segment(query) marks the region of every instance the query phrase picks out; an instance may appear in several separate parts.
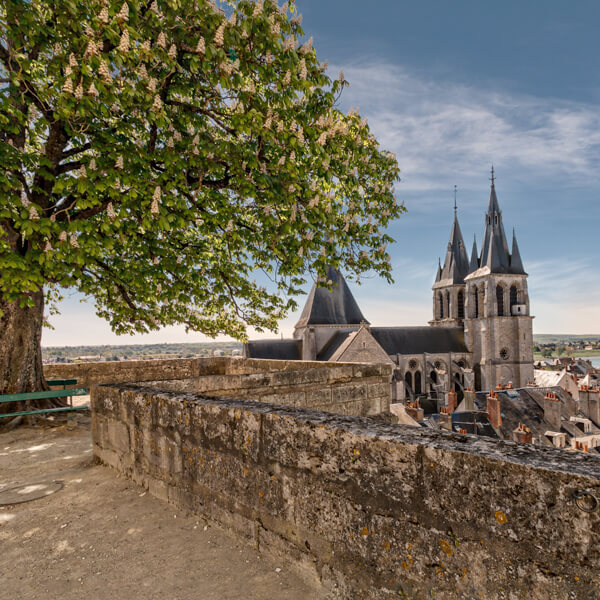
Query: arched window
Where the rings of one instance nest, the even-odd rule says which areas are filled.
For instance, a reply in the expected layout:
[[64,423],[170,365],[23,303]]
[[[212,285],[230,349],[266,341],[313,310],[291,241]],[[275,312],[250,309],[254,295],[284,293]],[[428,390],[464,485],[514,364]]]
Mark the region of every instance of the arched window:
[[517,285],[512,285],[510,289],[510,303],[511,315],[512,313],[512,307],[517,304],[519,303],[518,298],[518,290],[516,286]]
[[444,304],[442,292],[438,293],[438,306],[439,318],[442,319],[444,318]]
[[504,289],[501,285],[497,285],[496,289],[497,311],[497,316],[504,316]]
[[473,287],[474,313],[474,318],[479,318],[479,291],[477,287]]
[[458,291],[457,301],[458,319],[464,319],[465,314],[464,307],[464,295],[462,290]]
[[412,378],[412,373],[409,371],[407,371],[405,375],[405,381],[408,386],[412,389],[412,385],[413,381]]
[[416,371],[414,377],[414,390],[415,394],[419,394],[422,393],[421,380],[422,380],[421,373],[420,371]]
[[448,318],[452,317],[451,316],[450,311],[450,296],[449,292],[446,292],[445,305],[445,312]]

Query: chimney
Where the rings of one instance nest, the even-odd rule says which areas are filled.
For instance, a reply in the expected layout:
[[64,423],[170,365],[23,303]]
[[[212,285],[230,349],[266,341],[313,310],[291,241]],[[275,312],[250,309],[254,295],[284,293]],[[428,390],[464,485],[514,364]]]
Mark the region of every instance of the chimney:
[[487,406],[488,418],[492,426],[497,429],[501,427],[502,425],[501,407],[500,400],[496,392],[490,391],[487,397]]
[[464,405],[465,411],[472,411],[476,410],[475,407],[475,392],[473,388],[467,388],[464,392]]
[[442,408],[439,414],[439,426],[441,429],[445,429],[452,432],[452,415],[447,408]]
[[457,406],[457,394],[454,389],[452,389],[447,393],[446,398],[446,407],[450,413],[452,413],[456,410]]
[[417,400],[413,403],[409,403],[406,408],[406,411],[409,416],[418,421],[424,420],[424,410],[421,408],[419,400]]
[[551,426],[553,431],[560,432],[561,430],[561,402],[555,393],[548,392],[544,399],[544,420]]
[[600,425],[600,389],[596,387],[597,388],[589,388],[588,394],[589,418],[596,424]]
[[522,423],[519,423],[519,425],[513,432],[513,441],[520,443],[527,443],[531,444],[533,441],[533,436],[531,430]]

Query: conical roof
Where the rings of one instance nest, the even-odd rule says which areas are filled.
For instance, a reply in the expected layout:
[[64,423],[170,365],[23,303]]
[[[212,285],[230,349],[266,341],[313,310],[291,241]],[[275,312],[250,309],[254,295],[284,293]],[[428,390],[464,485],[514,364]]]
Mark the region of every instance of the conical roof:
[[469,273],[473,272],[479,268],[479,259],[477,245],[475,235],[474,238],[473,245],[472,249],[470,262],[469,267]]
[[526,274],[523,265],[517,241],[516,236],[515,230],[513,228],[513,233],[512,248],[510,266],[510,272],[516,274]]
[[437,283],[441,280],[442,272],[441,261],[438,257],[438,267],[436,275],[435,282],[433,283]]
[[456,284],[464,283],[464,279],[469,271],[469,260],[466,251],[464,242],[458,220],[455,214],[448,247],[440,280],[446,282]]
[[329,267],[327,278],[333,282],[331,291],[314,283],[296,328],[304,327],[310,325],[357,325],[363,323],[368,324],[341,273],[333,267]]
[[505,273],[509,272],[510,266],[510,256],[502,219],[502,214],[500,210],[496,194],[494,182],[492,176],[492,180],[488,210],[486,217],[486,226],[483,239],[481,255],[479,263],[479,267],[488,267],[491,273]]

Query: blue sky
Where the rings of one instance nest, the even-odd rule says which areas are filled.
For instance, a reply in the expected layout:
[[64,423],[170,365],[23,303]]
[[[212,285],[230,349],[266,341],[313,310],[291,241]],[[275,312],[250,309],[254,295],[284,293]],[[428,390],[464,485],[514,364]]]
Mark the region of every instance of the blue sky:
[[[445,253],[452,220],[453,186],[458,185],[459,220],[468,249],[475,233],[480,242],[489,192],[489,169],[493,162],[497,175],[497,191],[507,233],[515,226],[529,282],[535,333],[600,333],[600,252],[598,242],[600,217],[600,70],[597,65],[600,48],[597,25],[600,20],[600,3],[589,1],[505,2],[405,0],[297,0],[306,35],[312,35],[320,59],[329,61],[332,76],[342,68],[351,85],[343,94],[341,108],[359,107],[385,149],[396,152],[402,173],[396,192],[409,210],[389,229],[396,242],[391,249],[395,282],[391,286],[375,278],[352,288],[366,318],[374,325],[423,325],[431,318],[431,289],[438,257]],[[206,340],[201,334],[186,335],[181,328],[171,328],[145,336],[125,337],[112,334],[107,324],[94,316],[93,302],[81,303],[78,295],[70,295],[60,306],[62,315],[50,318],[55,329],[44,331],[43,345],[74,345],[96,343],[150,343]],[[290,335],[298,315],[292,315],[280,325],[284,335]]]

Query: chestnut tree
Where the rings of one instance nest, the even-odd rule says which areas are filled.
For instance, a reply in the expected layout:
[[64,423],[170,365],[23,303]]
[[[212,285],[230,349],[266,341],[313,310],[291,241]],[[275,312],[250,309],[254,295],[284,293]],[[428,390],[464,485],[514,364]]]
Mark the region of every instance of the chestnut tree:
[[367,124],[356,112],[343,113],[336,104],[347,82],[342,74],[332,79],[304,34],[295,4],[278,5],[275,0],[236,0],[217,5],[208,0],[8,0],[0,3],[0,393],[44,389],[40,344],[45,308],[63,289],[72,288],[95,299],[96,311],[119,333],[144,332],[179,323],[211,336],[222,332],[243,340],[247,326],[272,330],[291,308],[309,270],[323,278],[329,265],[341,266],[352,275],[373,271],[391,281],[386,225],[404,210],[395,200],[393,186],[399,172],[395,157],[379,147]]

